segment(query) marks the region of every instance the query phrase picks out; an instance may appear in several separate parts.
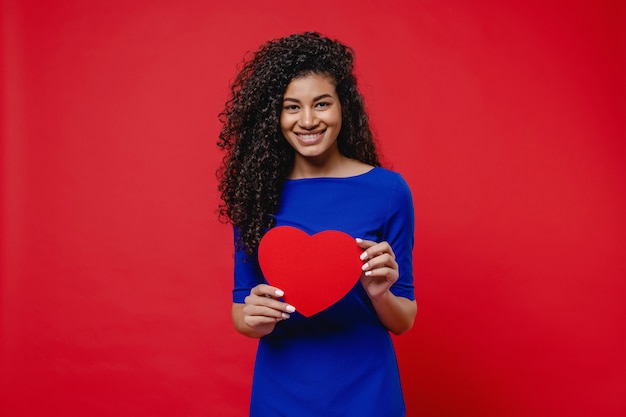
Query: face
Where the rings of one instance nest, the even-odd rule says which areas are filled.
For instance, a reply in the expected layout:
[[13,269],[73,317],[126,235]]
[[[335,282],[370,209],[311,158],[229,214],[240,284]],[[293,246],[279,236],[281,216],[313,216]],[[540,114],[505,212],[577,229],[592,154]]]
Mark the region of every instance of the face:
[[281,129],[285,138],[296,152],[296,163],[309,162],[319,163],[331,160],[335,156],[339,156],[337,140],[341,127],[342,115],[341,106],[335,87],[335,83],[328,77],[322,75],[312,74],[292,80],[285,90],[280,120]]

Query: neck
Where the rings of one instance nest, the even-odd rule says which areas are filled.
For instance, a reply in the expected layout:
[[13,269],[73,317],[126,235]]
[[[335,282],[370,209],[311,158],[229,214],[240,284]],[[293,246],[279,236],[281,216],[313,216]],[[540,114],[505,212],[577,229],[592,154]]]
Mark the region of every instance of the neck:
[[348,158],[337,152],[338,153],[317,158],[307,158],[296,156],[293,168],[288,178],[292,179],[322,177],[342,176],[348,161]]
[[295,163],[294,167],[288,179],[318,178],[323,177],[332,177],[341,178],[350,177],[363,174],[369,171],[374,167],[371,165],[341,155],[336,161],[331,164],[320,165]]

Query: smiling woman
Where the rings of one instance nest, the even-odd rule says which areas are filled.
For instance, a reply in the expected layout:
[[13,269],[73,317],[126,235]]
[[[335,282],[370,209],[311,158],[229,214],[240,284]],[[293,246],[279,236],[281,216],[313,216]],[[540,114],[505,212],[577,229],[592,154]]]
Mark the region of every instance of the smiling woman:
[[[256,340],[245,338],[232,329],[232,228],[216,223],[212,207],[218,205],[217,181],[209,175],[217,169],[222,155],[213,147],[221,127],[216,120],[241,54],[264,40],[313,28],[347,42],[357,51],[357,74],[384,155],[412,186],[416,208],[414,276],[420,311],[412,330],[394,339],[408,416],[521,417],[626,416],[626,311],[624,307],[626,228],[626,90],[624,1],[569,1],[567,7],[544,1],[336,1],[331,8],[309,6],[304,14],[301,2],[165,0],[58,1],[10,0],[2,2],[0,56],[0,170],[0,416],[21,417],[168,417],[247,416]],[[239,121],[247,147],[233,167],[246,176],[228,189],[249,200],[232,200],[240,234],[253,243],[270,224],[304,220],[293,216],[311,204],[313,221],[337,218],[345,227],[375,222],[377,199],[396,204],[389,190],[372,184],[379,168],[355,178],[289,178],[295,155],[279,128],[285,90],[300,65],[296,38],[271,45],[294,59],[263,59],[263,71],[241,77],[250,83],[238,104],[251,104],[250,125]],[[344,77],[351,63],[347,55],[332,54],[330,42],[317,51],[341,101],[342,125],[337,141],[340,154],[378,167],[368,136],[366,117]],[[298,378],[318,375],[323,362],[314,356],[300,357]],[[283,356],[270,365],[281,387],[285,371],[297,358]],[[352,362],[348,355],[345,366],[336,369],[331,381],[354,376],[364,368],[355,366],[341,375]],[[394,290],[407,274],[401,256],[408,252],[392,242],[400,275]],[[302,314],[307,308],[281,283],[287,298]],[[358,202],[350,216],[338,199]],[[296,313],[275,328],[297,324]],[[317,252],[293,245],[313,261]],[[332,315],[330,325],[353,317]],[[361,347],[351,353],[363,363]],[[308,236],[316,223],[306,221]]]
[[[296,415],[301,417],[326,416],[378,416],[401,417],[406,414],[398,367],[390,332],[400,335],[412,327],[416,311],[412,276],[413,210],[411,194],[405,180],[397,173],[381,168],[363,104],[352,73],[353,59],[351,48],[315,33],[303,33],[268,42],[247,62],[232,88],[233,95],[222,115],[224,123],[221,146],[227,151],[221,173],[222,212],[234,226],[235,242],[234,288],[232,317],[235,328],[245,336],[260,338],[256,360],[250,409],[250,416]],[[348,290],[342,290],[338,301],[311,315],[286,301],[315,296],[313,291],[288,298],[287,289],[270,285],[259,264],[293,263],[296,256],[284,257],[293,247],[294,241],[283,241],[272,244],[285,249],[272,251],[276,259],[259,258],[259,242],[281,228],[276,226],[291,226],[311,235],[321,235],[326,231],[336,231],[353,243],[346,249],[350,257],[340,260],[327,275],[357,263],[357,277],[348,277]],[[337,287],[340,280],[327,282],[305,273],[307,262],[303,262],[296,267],[296,279],[309,279],[308,288],[317,288],[318,292],[332,292],[321,283]],[[332,243],[306,251],[328,260]],[[370,199],[371,194],[386,195],[385,199]],[[278,277],[272,276],[273,282],[285,282]],[[247,171],[251,163],[257,169],[253,172]],[[263,103],[259,112],[255,101]]]

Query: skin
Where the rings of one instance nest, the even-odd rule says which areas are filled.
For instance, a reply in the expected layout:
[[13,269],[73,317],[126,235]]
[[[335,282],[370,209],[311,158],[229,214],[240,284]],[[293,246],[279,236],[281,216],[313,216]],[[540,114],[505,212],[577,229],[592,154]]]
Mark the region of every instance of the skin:
[[[296,152],[293,169],[290,175],[291,179],[318,177],[346,177],[363,174],[374,167],[343,156],[338,150],[337,137],[341,128],[341,105],[332,79],[321,75],[309,75],[292,80],[285,91],[280,121],[281,132]],[[364,250],[360,257],[363,264],[360,280],[370,299],[379,318],[385,327],[394,334],[404,333],[412,327],[417,310],[416,302],[403,297],[399,297],[390,292],[390,288],[397,280],[399,276],[398,267],[393,250],[387,242],[379,242],[357,239],[357,244]],[[272,332],[279,321],[288,319],[297,307],[280,301],[284,293],[281,289],[261,283],[253,288],[243,303],[232,303],[232,317],[235,328],[244,335],[255,338],[261,337]]]
[[291,178],[300,178],[318,176],[327,176],[335,174],[341,174],[341,170],[347,168],[345,159],[338,150],[337,138],[341,129],[342,115],[341,105],[332,80],[327,77],[319,75],[310,75],[294,79],[286,88],[283,99],[283,107],[280,118],[280,127],[284,137],[295,151],[295,160]]

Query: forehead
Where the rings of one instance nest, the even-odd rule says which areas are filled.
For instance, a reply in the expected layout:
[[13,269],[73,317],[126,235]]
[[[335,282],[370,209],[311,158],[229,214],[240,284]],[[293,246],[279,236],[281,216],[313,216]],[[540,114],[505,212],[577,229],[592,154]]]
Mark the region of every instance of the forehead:
[[308,74],[303,76],[292,79],[285,90],[284,95],[286,97],[316,97],[325,94],[329,94],[336,97],[336,87],[335,82],[330,76],[319,74]]

